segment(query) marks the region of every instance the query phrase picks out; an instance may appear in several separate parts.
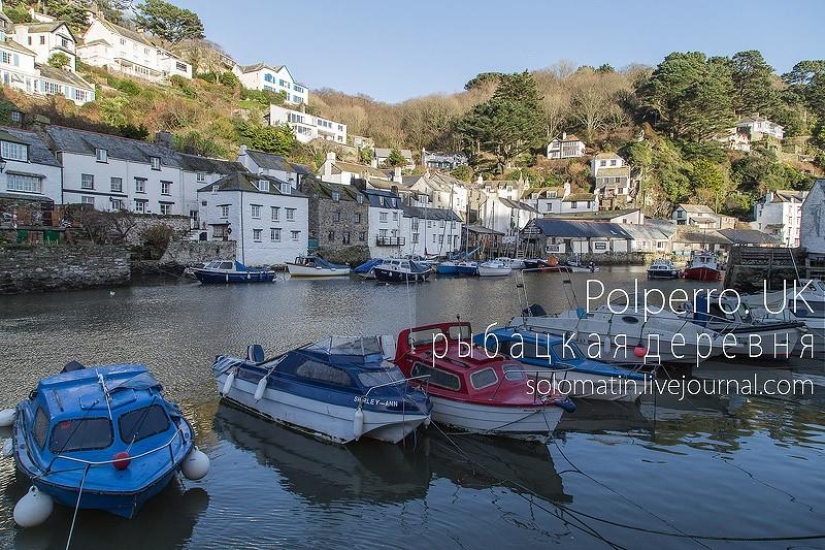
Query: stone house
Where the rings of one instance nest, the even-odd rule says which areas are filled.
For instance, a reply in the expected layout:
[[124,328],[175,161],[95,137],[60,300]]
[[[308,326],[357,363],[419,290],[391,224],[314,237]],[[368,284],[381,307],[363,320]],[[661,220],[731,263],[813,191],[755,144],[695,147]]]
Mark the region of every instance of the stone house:
[[299,185],[299,190],[308,197],[308,229],[309,233],[308,246],[309,250],[321,249],[337,252],[355,246],[368,246],[369,214],[369,203],[356,186],[324,182],[314,177],[304,177]]

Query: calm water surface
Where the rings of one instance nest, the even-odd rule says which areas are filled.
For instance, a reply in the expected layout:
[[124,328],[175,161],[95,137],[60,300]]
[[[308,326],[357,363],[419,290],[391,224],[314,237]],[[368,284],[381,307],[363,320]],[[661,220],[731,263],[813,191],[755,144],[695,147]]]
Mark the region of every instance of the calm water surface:
[[[131,522],[96,512],[80,512],[72,548],[541,548],[825,548],[825,539],[805,538],[825,534],[825,418],[825,366],[813,361],[781,368],[742,364],[723,368],[747,376],[756,369],[787,379],[812,379],[818,394],[781,398],[710,394],[686,399],[645,396],[639,404],[584,403],[564,418],[553,441],[546,447],[457,434],[441,435],[435,428],[398,446],[363,441],[345,448],[321,443],[220,404],[209,366],[217,353],[242,354],[249,343],[262,343],[269,355],[328,335],[394,333],[413,324],[463,318],[480,331],[495,320],[502,324],[521,310],[515,277],[500,280],[446,279],[408,288],[344,280],[282,280],[273,285],[206,287],[188,283],[106,290],[0,298],[0,346],[3,350],[0,407],[10,407],[27,394],[41,376],[55,373],[70,358],[93,364],[135,361],[147,364],[196,425],[199,446],[212,458],[212,470],[202,482],[175,481]],[[14,526],[11,509],[28,487],[9,458],[0,462],[0,547],[34,549],[65,548],[72,511],[58,506],[45,525],[25,531]],[[573,274],[567,286],[559,275],[527,275],[528,297],[553,312],[568,307],[574,294],[584,304],[588,274]],[[617,268],[597,274],[608,288],[646,286],[643,268]],[[689,288],[690,282],[656,282],[662,289]]]

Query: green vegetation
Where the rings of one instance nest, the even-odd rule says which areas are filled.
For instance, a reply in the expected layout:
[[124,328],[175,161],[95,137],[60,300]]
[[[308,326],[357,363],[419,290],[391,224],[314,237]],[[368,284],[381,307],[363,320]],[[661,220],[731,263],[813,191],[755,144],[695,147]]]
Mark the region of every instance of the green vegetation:
[[136,14],[136,23],[154,35],[174,44],[185,40],[204,39],[204,30],[202,22],[194,12],[180,8],[162,0],[145,0],[135,8]]

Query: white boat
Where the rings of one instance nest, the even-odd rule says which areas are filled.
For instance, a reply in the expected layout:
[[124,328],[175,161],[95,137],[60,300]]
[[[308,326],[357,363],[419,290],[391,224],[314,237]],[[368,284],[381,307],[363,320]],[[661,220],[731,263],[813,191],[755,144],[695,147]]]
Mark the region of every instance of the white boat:
[[570,272],[587,272],[591,273],[598,272],[599,268],[594,261],[590,261],[589,263],[585,264],[582,262],[580,257],[576,256],[571,258],[566,261],[567,271]]
[[525,264],[523,260],[515,258],[503,257],[499,257],[494,259],[494,261],[502,263],[507,266],[512,268],[514,270],[518,270],[525,269]]
[[478,275],[481,277],[509,276],[512,272],[513,268],[504,264],[504,263],[497,261],[491,261],[489,262],[484,262],[479,264],[477,268]]
[[[626,313],[613,313],[606,304],[588,312],[583,309],[567,310],[555,315],[547,315],[539,308],[532,306],[525,311],[523,316],[513,318],[508,326],[525,328],[533,332],[567,336],[584,350],[589,358],[613,363],[640,364],[672,363],[697,364],[708,358],[722,353],[721,337],[715,332],[697,325],[667,310],[660,313],[648,313],[646,320],[644,312],[633,312],[631,307]],[[620,311],[614,306],[614,311]]]
[[246,359],[218,355],[212,367],[220,394],[226,399],[260,416],[329,441],[346,444],[363,436],[396,444],[429,419],[432,406],[426,394],[420,390],[412,388],[396,366],[386,360],[380,338],[331,337],[315,343],[307,345],[266,361],[260,345],[249,346]]
[[318,256],[298,256],[293,263],[286,262],[287,269],[292,277],[319,277],[348,276],[352,269],[347,265],[340,265],[331,263]]
[[647,279],[676,279],[681,277],[681,271],[674,266],[671,260],[665,259],[658,259],[649,266],[647,270]]

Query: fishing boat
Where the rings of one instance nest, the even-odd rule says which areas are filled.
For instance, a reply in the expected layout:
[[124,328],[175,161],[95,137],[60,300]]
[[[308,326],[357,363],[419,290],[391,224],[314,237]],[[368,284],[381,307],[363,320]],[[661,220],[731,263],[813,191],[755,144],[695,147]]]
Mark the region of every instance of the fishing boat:
[[755,316],[749,308],[730,296],[713,296],[711,300],[705,292],[696,296],[694,305],[690,302],[684,303],[682,316],[699,326],[713,330],[723,335],[724,356],[728,358],[740,358],[785,359],[789,357],[808,329],[805,323],[793,316],[782,313],[773,315],[763,311]]
[[498,257],[493,260],[497,262],[500,262],[514,270],[520,270],[526,268],[524,260],[516,258],[502,257]]
[[534,332],[568,337],[587,351],[587,358],[621,364],[654,365],[660,363],[698,364],[708,358],[722,353],[722,337],[712,330],[699,326],[669,310],[650,312],[635,312],[630,309],[622,314],[619,306],[607,304],[587,311],[583,308],[570,309],[550,316],[537,304],[524,309],[522,316],[513,318],[508,326],[521,328]]
[[694,255],[689,264],[684,271],[684,278],[694,280],[709,282],[721,280],[722,276],[720,266],[716,256],[708,252],[702,252]]
[[512,268],[499,261],[490,261],[478,264],[477,270],[479,277],[492,277],[507,276],[511,274],[513,270]]
[[533,374],[538,377],[549,378],[557,384],[560,390],[575,398],[634,402],[642,395],[651,392],[652,381],[649,376],[633,370],[589,359],[585,355],[575,343],[567,342],[561,337],[533,332],[514,327],[496,329],[488,333],[476,335],[473,340],[475,344],[485,348],[494,353],[500,353],[509,358],[520,361],[530,369],[534,369]]
[[520,363],[499,356],[489,357],[486,351],[471,344],[471,328],[469,323],[460,321],[422,326],[402,331],[398,337],[395,362],[405,375],[418,379],[426,378],[428,391],[433,404],[432,417],[436,422],[468,432],[537,441],[546,441],[555,428],[565,410],[572,411],[575,407],[571,401],[552,387],[542,395],[535,387],[531,388],[529,379]]
[[333,264],[317,255],[297,256],[295,261],[286,263],[287,269],[292,277],[321,277],[348,276],[352,269],[347,265]]
[[672,260],[662,258],[654,261],[647,269],[647,279],[677,279],[681,277],[681,271],[674,266]]
[[133,364],[87,367],[72,361],[59,374],[43,378],[29,396],[17,405],[13,429],[13,452],[18,469],[32,481],[33,487],[15,507],[14,520],[23,527],[38,525],[49,516],[52,500],[71,508],[98,509],[127,518],[135,516],[144,503],[163,489],[179,469],[190,479],[202,479],[209,467],[209,458],[194,447],[193,429],[178,407],[163,396],[161,386],[143,365]]
[[260,269],[250,268],[235,260],[221,260],[220,259],[211,261],[199,268],[193,266],[192,271],[195,278],[203,284],[253,283],[270,283],[274,281],[275,277],[275,272],[270,269]]
[[411,387],[399,369],[385,359],[383,341],[377,337],[340,337],[332,336],[266,360],[261,345],[248,346],[246,359],[219,355],[211,366],[222,398],[260,416],[332,442],[344,444],[366,437],[396,444],[429,419],[431,404],[424,392]]
[[478,263],[473,261],[463,261],[459,262],[455,265],[457,274],[465,276],[474,276],[478,274]]
[[413,283],[426,281],[432,273],[431,268],[408,259],[393,259],[386,260],[372,268],[375,279],[380,282],[409,282]]

